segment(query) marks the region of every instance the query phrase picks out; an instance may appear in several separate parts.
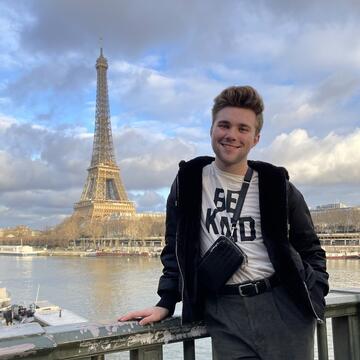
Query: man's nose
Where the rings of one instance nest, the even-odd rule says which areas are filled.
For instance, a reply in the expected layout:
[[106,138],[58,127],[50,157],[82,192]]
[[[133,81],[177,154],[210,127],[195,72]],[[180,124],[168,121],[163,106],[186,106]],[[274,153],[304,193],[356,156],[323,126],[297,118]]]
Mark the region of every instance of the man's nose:
[[235,129],[233,128],[229,128],[226,133],[225,138],[229,140],[234,141],[236,140],[235,131]]

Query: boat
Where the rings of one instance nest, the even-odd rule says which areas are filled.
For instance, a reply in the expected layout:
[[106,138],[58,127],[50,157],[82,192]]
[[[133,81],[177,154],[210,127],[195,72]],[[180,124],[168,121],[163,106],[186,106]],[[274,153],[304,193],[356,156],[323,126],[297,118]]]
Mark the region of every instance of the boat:
[[35,250],[32,246],[24,245],[1,245],[0,248],[0,255],[24,256],[30,256],[39,255],[45,253],[45,251],[43,250]]
[[326,257],[327,259],[336,260],[341,260],[356,259],[356,260],[360,259],[360,252],[336,252],[326,251]]
[[[11,300],[9,294],[5,288],[0,288],[0,304],[3,305],[0,312],[0,323],[7,326],[26,323],[35,322],[39,323],[41,326],[60,325],[66,325],[70,324],[87,322],[89,320],[76,314],[69,310],[60,307],[60,306],[52,304],[46,300],[37,301],[37,299],[27,307],[22,305],[15,304],[11,304]],[[38,288],[37,298],[38,298],[39,289]]]
[[2,313],[4,311],[8,310],[11,305],[11,298],[10,294],[7,290],[6,288],[0,288],[0,313]]
[[2,312],[2,324],[7,326],[35,322],[39,323],[41,326],[60,325],[66,325],[70,324],[87,322],[89,320],[76,314],[69,310],[61,308],[57,305],[52,304],[47,301],[41,301],[36,304],[32,304],[28,307],[20,305],[12,305]]

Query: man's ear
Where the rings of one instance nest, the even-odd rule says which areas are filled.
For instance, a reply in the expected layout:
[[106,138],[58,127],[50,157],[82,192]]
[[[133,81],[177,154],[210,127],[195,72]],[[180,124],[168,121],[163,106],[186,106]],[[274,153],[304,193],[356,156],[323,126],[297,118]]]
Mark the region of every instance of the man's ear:
[[257,145],[260,139],[260,133],[256,134],[254,138],[254,142],[253,147]]
[[213,125],[212,123],[210,130],[210,137],[212,134],[213,129]]

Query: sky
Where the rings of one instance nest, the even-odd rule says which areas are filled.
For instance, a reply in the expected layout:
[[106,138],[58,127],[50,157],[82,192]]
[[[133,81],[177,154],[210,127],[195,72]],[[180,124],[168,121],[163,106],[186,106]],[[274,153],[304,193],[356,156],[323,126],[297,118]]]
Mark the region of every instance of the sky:
[[201,155],[212,155],[209,132],[213,99],[224,88],[233,85],[253,85],[265,101],[264,124],[260,141],[250,155],[250,159],[270,162],[287,167],[292,182],[300,189],[310,207],[339,201],[350,206],[360,206],[360,2],[356,0],[285,1],[281,0],[102,0],[0,0],[0,209],[0,228],[24,224],[36,229],[45,229],[57,224],[72,213],[74,203],[80,199],[91,158],[96,102],[96,60],[99,55],[100,41],[109,64],[108,77],[110,107],[115,154],[129,198],[136,203],[137,211],[164,211],[168,191],[177,171],[179,161]]

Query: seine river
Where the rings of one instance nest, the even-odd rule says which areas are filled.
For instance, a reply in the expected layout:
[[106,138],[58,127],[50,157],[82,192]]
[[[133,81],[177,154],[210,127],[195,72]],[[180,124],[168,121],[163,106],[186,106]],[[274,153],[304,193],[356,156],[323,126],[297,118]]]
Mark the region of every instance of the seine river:
[[[39,300],[46,300],[68,309],[92,321],[101,322],[115,322],[118,316],[132,310],[153,305],[159,300],[156,294],[158,279],[161,273],[161,264],[159,258],[135,257],[45,257],[40,256],[25,257],[0,256],[0,287],[5,287],[11,292],[13,303],[23,303],[27,305],[35,299],[38,286],[40,286]],[[328,260],[328,266],[331,287],[355,287],[360,288],[360,260]],[[210,359],[210,346],[208,338],[196,341],[198,359]],[[182,359],[180,344],[165,345],[164,358],[173,360]],[[128,359],[127,353],[106,356],[108,360]],[[180,313],[180,305],[175,312]]]

